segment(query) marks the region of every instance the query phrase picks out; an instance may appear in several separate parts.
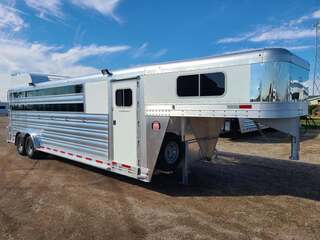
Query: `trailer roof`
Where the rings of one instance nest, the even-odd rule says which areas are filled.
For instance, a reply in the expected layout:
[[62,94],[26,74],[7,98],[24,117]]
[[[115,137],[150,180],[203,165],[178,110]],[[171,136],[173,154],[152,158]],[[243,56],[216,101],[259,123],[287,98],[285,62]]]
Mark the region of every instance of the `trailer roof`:
[[184,70],[192,70],[196,68],[215,67],[222,67],[239,65],[268,62],[276,61],[289,62],[300,66],[306,69],[310,70],[310,65],[308,62],[287,50],[283,48],[265,48],[253,50],[234,52],[221,55],[207,57],[187,60],[175,61],[157,64],[152,64],[114,71],[113,73],[115,76],[136,73],[143,73],[147,74],[149,73],[166,72]]
[[[150,74],[180,71],[184,71],[209,68],[217,68],[221,67],[243,65],[257,63],[271,62],[276,61],[293,63],[308,70],[310,69],[310,64],[303,59],[295,55],[286,49],[280,48],[263,48],[265,49],[260,49],[230,53],[222,55],[186,60],[169,62],[157,64],[152,64],[111,71],[113,73],[112,77],[104,76],[100,73],[81,77],[71,78],[63,80],[46,82],[37,84],[37,86],[44,86],[71,84],[75,82],[85,82],[93,79],[97,80],[99,79],[103,80],[107,77],[113,80],[134,77],[146,74]],[[16,90],[22,88],[22,86],[14,88]]]

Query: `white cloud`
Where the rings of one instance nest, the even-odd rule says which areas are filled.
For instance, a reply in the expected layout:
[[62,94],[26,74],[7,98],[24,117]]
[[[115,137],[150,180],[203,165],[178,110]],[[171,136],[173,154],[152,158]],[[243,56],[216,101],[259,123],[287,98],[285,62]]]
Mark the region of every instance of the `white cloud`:
[[164,49],[161,49],[153,54],[153,58],[159,58],[167,54],[168,50],[169,49],[162,48]]
[[134,50],[132,56],[134,59],[142,57],[157,58],[159,58],[167,54],[168,50],[165,48],[159,50],[155,52],[152,52],[148,50],[149,44],[150,43],[146,42],[141,45],[141,46]]
[[282,45],[282,48],[285,48],[289,50],[296,51],[304,50],[313,48],[316,46],[312,45],[301,45],[297,46],[285,46],[283,47]]
[[289,20],[289,25],[295,25],[300,24],[307,21],[312,19],[316,19],[320,18],[320,9],[318,10],[317,10],[308,15],[305,15],[296,19],[294,19],[290,21]]
[[16,32],[21,30],[22,28],[28,26],[20,16],[19,14],[20,12],[14,8],[12,7],[7,6],[0,3],[0,30],[7,30]]
[[147,48],[149,44],[150,43],[146,42],[144,43],[140,46],[140,47],[135,50],[133,54],[133,58],[138,58],[142,56],[146,53],[147,49]]
[[272,41],[285,40],[289,40],[306,38],[310,38],[315,36],[315,31],[312,29],[307,29],[293,28],[293,29],[285,27],[277,27],[279,28],[274,28],[264,32],[259,33],[254,36],[249,38],[248,40],[254,42]]
[[103,15],[111,17],[118,22],[121,22],[121,19],[117,16],[116,16],[114,12],[116,8],[120,2],[120,0],[71,0],[71,2],[75,5],[80,6],[78,7],[92,9],[102,14]]
[[59,0],[41,0],[43,1],[37,0],[25,0],[25,3],[31,8],[37,11],[40,18],[47,20],[49,16],[53,16],[60,19],[63,18],[63,14],[61,8],[61,1]]
[[127,46],[98,46],[94,45],[74,47],[66,51],[62,51],[60,47],[52,46],[36,43],[30,43],[22,40],[4,39],[0,39],[0,73],[25,72],[34,72],[53,73],[61,75],[68,75],[73,76],[87,74],[97,72],[97,69],[80,64],[79,62],[87,57],[91,56],[106,55],[125,51],[130,48]]
[[245,33],[241,35],[233,37],[223,38],[218,40],[217,43],[222,44],[234,43],[246,41],[251,42],[261,42],[270,41],[268,42],[287,40],[293,40],[300,39],[311,38],[315,36],[315,30],[313,29],[293,27],[289,26],[273,27],[265,26],[267,27],[263,27],[259,30],[253,32]]
[[[24,0],[27,5],[28,6],[38,12],[38,16],[43,19],[48,20],[52,16],[59,19],[63,19],[64,17],[62,6],[64,2],[61,0]],[[121,19],[115,13],[116,8],[119,4],[121,0],[68,0],[73,4],[81,8],[87,9],[94,10],[105,16],[108,16],[121,23]]]
[[77,46],[68,50],[68,51],[62,53],[60,52],[55,52],[51,54],[52,58],[52,60],[57,62],[61,62],[64,64],[74,64],[78,62],[78,61],[87,57],[101,55],[108,55],[114,53],[125,51],[129,49],[129,47],[124,45],[125,46],[102,46],[91,45],[87,46]]
[[313,11],[312,17],[315,18],[320,18],[320,9],[318,10],[314,12]]
[[291,40],[313,38],[315,35],[315,30],[310,27],[305,27],[302,23],[312,19],[320,18],[320,9],[308,15],[305,15],[295,19],[293,19],[284,24],[280,26],[258,26],[256,30],[251,32],[244,33],[239,35],[220,39],[216,42],[219,44],[225,44],[243,42],[245,41],[250,42],[269,42]]
[[240,36],[231,37],[223,38],[218,40],[217,43],[235,43],[244,41],[248,40],[248,39],[256,34],[256,32],[248,32],[250,33],[246,33]]

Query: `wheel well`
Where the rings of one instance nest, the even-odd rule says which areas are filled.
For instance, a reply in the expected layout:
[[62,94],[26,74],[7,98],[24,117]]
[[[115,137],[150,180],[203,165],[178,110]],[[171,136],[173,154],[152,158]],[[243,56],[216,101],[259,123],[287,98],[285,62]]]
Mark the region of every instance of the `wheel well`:
[[[182,158],[184,157],[184,143],[183,143],[180,135],[173,132],[166,132],[162,142],[158,156],[156,163],[156,168],[157,168],[161,170],[169,170],[170,166],[169,168],[165,165],[164,164],[161,157],[162,157],[162,153],[161,152],[163,148],[165,143],[167,140],[167,138],[172,139],[176,139],[178,142],[180,147],[181,153],[181,157],[179,161],[179,162],[178,161],[175,167],[174,165],[174,168],[177,167],[181,159]],[[171,170],[173,170],[172,168]]]
[[164,139],[169,136],[172,135],[170,136],[179,137],[181,140],[181,136],[178,134],[174,132],[166,132],[164,138]]

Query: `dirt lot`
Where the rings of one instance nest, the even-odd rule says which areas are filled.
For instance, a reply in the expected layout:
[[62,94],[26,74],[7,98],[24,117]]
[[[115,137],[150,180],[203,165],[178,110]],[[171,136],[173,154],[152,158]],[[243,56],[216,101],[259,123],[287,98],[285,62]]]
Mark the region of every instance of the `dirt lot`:
[[225,138],[219,142],[218,149],[221,153],[215,162],[200,162],[193,167],[190,187],[184,187],[178,184],[174,176],[156,176],[151,184],[145,184],[127,178],[97,170],[52,157],[44,159],[32,160],[17,155],[14,146],[6,144],[4,131],[5,123],[1,119],[0,166],[0,239],[126,239],[320,239],[320,133],[312,132],[303,136],[301,162],[287,161],[289,153],[289,143],[287,137],[278,133],[267,133],[266,137],[256,136],[247,136],[237,140]]

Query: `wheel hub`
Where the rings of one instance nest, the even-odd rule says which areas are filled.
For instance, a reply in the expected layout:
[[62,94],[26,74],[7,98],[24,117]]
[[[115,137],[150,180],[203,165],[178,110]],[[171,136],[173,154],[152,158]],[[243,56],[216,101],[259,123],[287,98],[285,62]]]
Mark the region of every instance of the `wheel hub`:
[[174,142],[169,142],[166,146],[164,154],[165,155],[165,159],[168,164],[173,164],[178,160],[179,156],[179,147],[178,143]]

